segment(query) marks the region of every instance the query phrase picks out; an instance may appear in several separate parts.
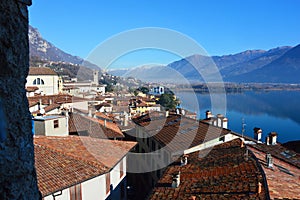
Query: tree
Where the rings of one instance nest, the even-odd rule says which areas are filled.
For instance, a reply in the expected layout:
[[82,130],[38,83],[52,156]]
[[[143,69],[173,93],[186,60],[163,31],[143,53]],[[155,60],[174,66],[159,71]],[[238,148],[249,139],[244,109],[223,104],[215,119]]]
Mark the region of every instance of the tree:
[[174,98],[174,95],[170,94],[162,94],[159,99],[158,103],[162,106],[167,110],[175,109],[178,103],[178,100]]
[[145,94],[148,94],[149,93],[149,89],[148,88],[143,86],[144,87],[140,87],[138,90]]

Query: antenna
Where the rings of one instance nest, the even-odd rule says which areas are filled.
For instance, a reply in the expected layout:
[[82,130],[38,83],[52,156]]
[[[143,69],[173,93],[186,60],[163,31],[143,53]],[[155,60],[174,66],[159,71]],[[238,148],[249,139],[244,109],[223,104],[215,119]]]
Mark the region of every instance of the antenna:
[[242,118],[242,139],[244,137],[245,129],[246,123],[245,125],[244,118]]

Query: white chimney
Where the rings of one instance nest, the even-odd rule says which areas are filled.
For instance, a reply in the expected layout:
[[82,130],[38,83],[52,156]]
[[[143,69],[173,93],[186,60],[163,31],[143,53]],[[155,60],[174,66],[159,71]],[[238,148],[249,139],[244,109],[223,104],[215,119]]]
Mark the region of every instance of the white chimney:
[[258,141],[259,142],[261,142],[262,134],[262,129],[260,128],[255,127],[253,130],[254,130],[254,139]]
[[266,138],[266,145],[270,145],[270,137],[268,135]]
[[166,111],[165,114],[166,117],[170,116],[169,115],[169,111]]
[[213,117],[212,113],[208,110],[206,112],[206,119],[212,118]]
[[228,118],[225,117],[223,118],[223,122],[222,125],[223,123],[222,128],[228,129]]
[[180,172],[177,173],[173,175],[172,184],[172,188],[176,188],[179,187],[180,183]]
[[279,135],[275,132],[271,132],[269,135],[270,138],[269,141],[271,145],[276,145],[277,143],[277,135]]
[[273,159],[271,155],[272,154],[267,153],[269,154],[266,154],[266,159],[267,167],[269,168],[273,168]]
[[187,160],[187,155],[183,155],[181,158],[181,166],[183,166],[187,165],[188,159]]
[[91,117],[92,117],[92,108],[90,106],[88,109],[88,116]]
[[106,129],[106,123],[107,123],[105,118],[104,122],[104,126]]

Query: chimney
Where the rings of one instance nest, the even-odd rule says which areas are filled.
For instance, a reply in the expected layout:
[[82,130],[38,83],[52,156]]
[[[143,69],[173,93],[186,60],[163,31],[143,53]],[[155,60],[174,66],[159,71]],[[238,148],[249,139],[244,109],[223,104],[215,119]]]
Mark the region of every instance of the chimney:
[[216,119],[216,126],[218,127],[227,129],[228,127],[228,119],[221,114],[217,114]]
[[169,112],[168,109],[165,113],[166,119],[169,115]]
[[105,118],[104,122],[104,126],[106,129],[106,123],[107,123]]
[[187,158],[188,156],[187,155],[183,155],[181,158],[181,166],[183,166],[187,165],[188,159]]
[[267,167],[269,168],[273,168],[273,159],[270,153],[266,154],[266,159]]
[[224,117],[223,120],[222,124],[222,128],[228,129],[228,118]]
[[271,132],[269,135],[269,141],[271,145],[276,145],[277,143],[277,138],[278,134],[275,132]]
[[173,174],[172,183],[172,188],[177,188],[180,184],[180,172],[179,172],[175,174]]
[[244,155],[244,160],[247,161],[249,160],[249,152],[247,148],[246,151]]
[[49,99],[49,105],[51,105],[53,101],[51,100],[53,99]]
[[252,130],[254,130],[254,139],[258,141],[259,142],[261,142],[262,134],[262,129],[257,127],[256,127]]
[[270,145],[270,137],[268,135],[266,138],[266,145]]
[[208,110],[206,112],[206,119],[209,119],[213,117],[212,113]]
[[124,113],[124,125],[125,127],[128,126],[128,115],[125,111]]
[[91,117],[92,117],[92,108],[90,106],[88,109],[88,116]]
[[258,182],[258,189],[257,193],[260,194],[262,191],[262,183],[260,182]]

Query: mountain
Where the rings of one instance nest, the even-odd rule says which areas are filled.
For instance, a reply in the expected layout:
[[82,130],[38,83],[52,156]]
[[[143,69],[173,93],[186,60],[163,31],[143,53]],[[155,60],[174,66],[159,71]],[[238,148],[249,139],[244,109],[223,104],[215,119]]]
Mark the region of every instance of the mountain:
[[56,47],[51,43],[44,39],[39,32],[38,29],[34,28],[31,26],[29,26],[29,30],[28,34],[29,38],[29,43],[30,57],[35,59],[38,58],[44,61],[64,62],[81,65],[94,69],[99,69],[99,67],[89,62],[85,61],[81,58],[77,56],[73,56],[70,54],[66,53],[60,49]]
[[295,47],[290,49],[278,58],[267,64],[257,69],[250,72],[245,73],[229,78],[228,81],[237,82],[255,82],[266,83],[264,82],[273,83],[300,83],[300,44]]
[[[223,80],[230,82],[256,82],[256,78],[257,70],[261,69],[268,65],[272,65],[274,68],[274,62],[281,66],[285,66],[290,60],[288,55],[286,59],[279,62],[278,59],[282,59],[284,55],[294,48],[292,47],[284,46],[268,50],[269,51],[261,50],[248,50],[237,54],[220,56],[205,56],[196,54],[171,63],[166,66],[159,66],[145,67],[145,66],[138,68],[124,70],[115,70],[114,74],[121,73],[125,76],[130,76],[137,77],[144,81],[155,82],[155,78],[159,82],[172,82],[179,83],[179,80],[188,81],[190,82],[217,81],[221,80],[215,75],[220,74]],[[270,68],[269,72],[264,74],[269,77],[275,76],[275,71]],[[297,58],[300,54],[294,53]],[[249,76],[248,73],[254,74],[254,76]],[[269,82],[262,79],[261,82]],[[279,79],[273,79],[279,81]]]
[[[250,50],[231,56],[231,57],[235,58],[239,58],[240,56],[239,62],[236,63],[225,67],[221,67],[221,65],[217,64],[219,66],[220,72],[225,79],[229,77],[235,76],[253,71],[258,69],[270,63],[278,58],[284,54],[293,47],[285,46],[284,47],[280,47],[272,49],[268,51],[258,50],[254,50],[250,51]],[[215,63],[218,63],[215,59]]]

